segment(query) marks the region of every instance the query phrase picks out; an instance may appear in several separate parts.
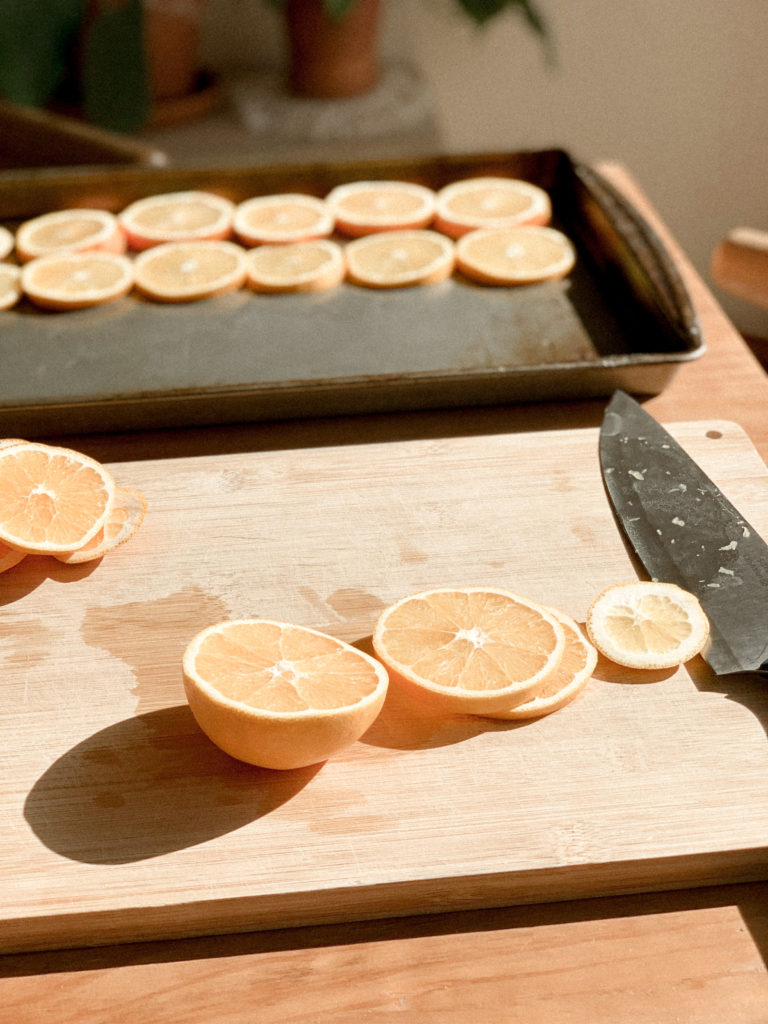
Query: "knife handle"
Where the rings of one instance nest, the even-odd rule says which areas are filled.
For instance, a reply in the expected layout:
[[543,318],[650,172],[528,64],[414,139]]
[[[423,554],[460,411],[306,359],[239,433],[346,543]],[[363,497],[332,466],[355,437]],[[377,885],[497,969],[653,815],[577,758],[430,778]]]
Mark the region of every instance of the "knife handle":
[[746,227],[742,227],[731,230],[714,250],[711,259],[711,272],[714,282],[725,291],[762,308],[768,309],[768,232]]

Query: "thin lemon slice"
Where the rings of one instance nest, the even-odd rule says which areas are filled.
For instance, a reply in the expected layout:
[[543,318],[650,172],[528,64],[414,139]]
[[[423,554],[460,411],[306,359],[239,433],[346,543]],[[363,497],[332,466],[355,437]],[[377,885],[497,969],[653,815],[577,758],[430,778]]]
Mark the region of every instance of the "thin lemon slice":
[[94,251],[90,252],[53,254],[36,258],[22,266],[20,281],[23,293],[35,304],[41,307],[56,310],[74,310],[103,304],[120,298],[130,291],[134,281],[133,265],[129,257],[111,253]]
[[19,267],[11,264],[0,264],[0,310],[10,309],[19,301],[22,295],[21,280],[21,273]]
[[137,252],[163,243],[172,242],[228,239],[231,235],[235,205],[231,200],[213,193],[191,190],[154,195],[137,200],[129,205],[117,217],[126,235],[129,247]]
[[572,270],[576,258],[575,249],[566,235],[555,229],[544,226],[525,226],[516,228],[478,229],[464,235],[456,244],[456,267],[467,277],[481,284],[494,285],[524,285],[564,277]]
[[435,194],[433,190],[415,183],[395,180],[391,181],[356,181],[337,186],[327,195],[326,200],[333,216],[337,230],[353,238],[384,231],[426,228],[431,223],[435,210]]
[[376,659],[340,640],[310,628],[273,620],[248,619],[219,623],[202,631],[187,645],[182,662],[185,691],[192,713],[203,731],[219,748],[242,761],[268,768],[287,769],[302,767],[324,761],[361,737],[379,714],[389,686],[386,670]]
[[125,251],[126,245],[125,236],[115,216],[110,212],[98,209],[68,209],[44,214],[24,222],[17,230],[15,238],[16,255],[21,263],[37,257],[54,253],[71,252],[102,251],[121,253]]
[[147,504],[145,496],[136,489],[116,486],[114,499],[110,512],[103,526],[92,538],[80,547],[69,552],[55,553],[56,559],[69,564],[76,564],[97,559],[125,543],[135,534],[144,520]]
[[334,230],[334,220],[326,201],[306,194],[287,193],[255,197],[238,205],[235,211],[233,224],[235,235],[244,245],[253,246],[264,244],[293,242],[328,237]]
[[135,289],[148,298],[163,302],[182,302],[195,301],[224,294],[239,288],[245,283],[247,272],[246,252],[239,245],[226,241],[207,240],[192,242],[170,242],[155,246],[140,253],[134,260]]
[[490,176],[464,179],[445,186],[437,192],[434,226],[456,240],[471,230],[479,228],[505,228],[527,224],[546,225],[551,219],[551,202],[547,192],[534,184],[516,179]]
[[433,230],[419,230],[390,232],[363,237],[348,243],[345,250],[348,277],[353,282],[364,287],[377,288],[394,288],[437,283],[449,277],[454,268],[454,245],[449,239]]
[[326,290],[335,287],[343,281],[346,273],[346,265],[343,250],[339,244],[327,239],[259,246],[248,253],[247,266],[248,284],[255,291],[272,293],[283,292],[302,292]]
[[709,622],[697,598],[692,594],[673,584],[651,581],[638,581],[611,586],[601,593],[588,610],[586,626],[590,640],[605,657],[618,664],[637,669],[668,669],[684,663],[703,651],[709,638]]

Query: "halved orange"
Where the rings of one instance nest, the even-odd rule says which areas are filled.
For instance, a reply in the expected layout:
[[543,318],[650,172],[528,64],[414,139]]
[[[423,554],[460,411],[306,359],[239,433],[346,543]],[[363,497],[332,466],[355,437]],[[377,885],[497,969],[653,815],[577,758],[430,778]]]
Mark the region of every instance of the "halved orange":
[[597,662],[597,650],[585,637],[577,624],[571,617],[559,610],[547,608],[561,624],[565,632],[565,650],[560,664],[548,675],[535,695],[522,703],[504,711],[489,712],[487,716],[501,719],[520,720],[540,717],[553,713],[572,701],[583,689],[592,676]]
[[343,234],[354,237],[385,231],[426,228],[431,222],[435,211],[435,194],[433,190],[413,182],[395,180],[391,181],[357,181],[336,186],[325,198],[334,218],[336,229]]
[[245,282],[247,274],[246,251],[234,242],[205,240],[190,242],[169,242],[147,249],[135,258],[134,267],[135,289],[146,297],[157,301],[178,303],[199,300],[224,294],[240,288]]
[[66,252],[38,257],[23,266],[20,279],[22,291],[32,302],[41,307],[56,310],[72,310],[90,307],[113,301],[127,294],[134,284],[133,264],[127,256],[106,252],[94,251],[78,253]]
[[115,482],[108,470],[97,461],[77,451],[40,443],[26,441],[0,448],[0,541],[13,548],[26,553],[53,554],[70,551],[87,543],[104,526],[114,502]]
[[0,310],[10,309],[18,302],[22,295],[21,282],[21,275],[19,267],[12,264],[0,264]]
[[118,219],[126,235],[129,247],[135,251],[141,251],[163,243],[172,242],[228,239],[231,235],[235,204],[221,195],[199,190],[189,190],[149,196],[135,201],[120,212]]
[[98,209],[66,209],[41,215],[26,221],[17,229],[15,240],[16,256],[22,264],[36,257],[67,252],[82,252],[99,251],[122,253],[126,248],[126,239],[115,215],[107,211]]
[[74,550],[67,552],[55,553],[56,559],[69,564],[76,564],[97,559],[125,543],[136,533],[144,519],[147,505],[146,499],[142,493],[135,489],[117,486],[115,490],[114,500],[108,516],[104,524],[90,540]]
[[296,193],[287,193],[254,197],[239,204],[235,210],[233,224],[235,235],[244,245],[253,246],[264,244],[285,243],[329,237],[334,230],[334,219],[326,202],[314,196]]
[[463,179],[445,186],[436,193],[435,227],[455,240],[473,229],[511,227],[526,224],[544,225],[549,223],[552,214],[550,197],[545,190],[529,182],[511,178],[489,176]]
[[478,229],[462,236],[456,244],[456,267],[468,278],[481,284],[502,286],[525,285],[564,277],[572,270],[576,258],[575,249],[566,235],[550,227],[525,226],[516,228]]
[[4,226],[0,225],[0,260],[5,259],[13,251],[15,243],[15,237],[14,233]]
[[373,649],[387,669],[393,683],[400,684],[438,709],[450,712],[482,714],[507,710],[535,696],[552,671],[559,665],[565,651],[565,632],[559,620],[546,608],[503,589],[490,587],[464,587],[433,590],[411,595],[390,606],[379,617],[372,636]]
[[320,291],[335,287],[343,281],[346,273],[346,265],[343,250],[339,244],[329,239],[318,239],[310,241],[259,246],[248,253],[247,268],[249,286],[255,291],[271,293]]
[[19,551],[0,541],[0,573],[1,573],[13,567],[21,561],[25,556],[25,552]]
[[202,631],[187,645],[182,662],[185,690],[192,713],[203,731],[220,748],[237,759],[266,768],[285,769],[304,767],[326,760],[361,737],[380,712],[389,685],[386,670],[376,659],[340,640],[309,628],[274,620],[246,619],[219,623]]
[[437,283],[449,277],[454,267],[454,242],[442,235],[428,229],[373,234],[348,243],[345,250],[348,277],[353,283],[370,288],[394,288]]

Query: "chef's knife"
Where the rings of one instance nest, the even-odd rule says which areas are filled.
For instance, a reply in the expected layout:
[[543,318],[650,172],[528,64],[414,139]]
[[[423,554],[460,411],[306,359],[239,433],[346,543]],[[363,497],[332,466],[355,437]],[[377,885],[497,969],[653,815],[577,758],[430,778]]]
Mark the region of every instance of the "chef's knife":
[[711,638],[704,656],[717,675],[753,670],[768,673],[768,545],[665,429],[625,392],[616,391],[607,407],[600,432],[599,453],[604,482],[617,516],[631,544],[651,578],[676,584],[697,595],[710,621]]

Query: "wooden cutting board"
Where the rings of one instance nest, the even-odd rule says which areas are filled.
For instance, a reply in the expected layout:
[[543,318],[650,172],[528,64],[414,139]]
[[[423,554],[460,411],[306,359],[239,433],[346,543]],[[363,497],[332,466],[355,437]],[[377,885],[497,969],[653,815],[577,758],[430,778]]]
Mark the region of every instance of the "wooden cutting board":
[[[437,585],[496,584],[561,608],[582,622],[590,602],[604,586],[636,575],[604,495],[597,459],[597,433],[593,429],[429,440],[124,463],[112,467],[119,482],[145,491],[150,511],[136,538],[98,563],[79,567],[31,557],[0,577],[0,821],[0,949],[7,951],[244,930],[705,884],[768,877],[768,686],[751,676],[716,681],[701,659],[675,672],[640,674],[602,662],[580,700],[550,717],[524,724],[424,716],[392,691],[381,716],[361,741],[324,766],[277,774],[228,759],[199,732],[184,702],[180,668],[183,647],[199,629],[223,618],[258,615],[287,619],[363,643],[382,607],[407,593]],[[741,428],[729,422],[674,425],[673,432],[761,533],[768,536],[768,473]]]

